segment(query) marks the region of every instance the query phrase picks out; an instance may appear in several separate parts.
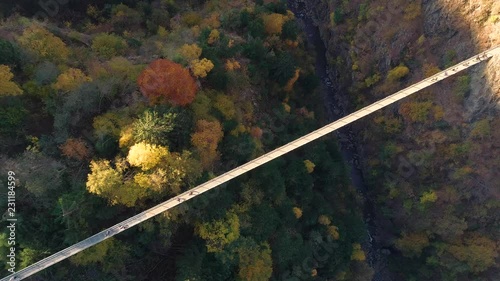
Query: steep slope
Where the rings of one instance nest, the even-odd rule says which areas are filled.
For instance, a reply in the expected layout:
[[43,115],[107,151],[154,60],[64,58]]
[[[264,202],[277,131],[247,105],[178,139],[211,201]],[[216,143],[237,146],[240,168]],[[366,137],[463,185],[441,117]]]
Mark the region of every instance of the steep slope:
[[[377,220],[376,242],[389,254],[389,266],[393,280],[468,280],[475,279],[492,280],[498,270],[495,260],[498,255],[498,249],[494,241],[499,240],[494,228],[498,213],[498,192],[500,168],[498,150],[499,129],[500,65],[497,58],[438,85],[358,123],[358,140],[362,143],[365,177],[371,187],[371,197],[376,200]],[[475,1],[329,1],[305,1],[311,15],[321,29],[323,40],[328,49],[327,55],[331,69],[330,76],[342,94],[350,99],[352,108],[365,105],[432,74],[462,59],[500,43],[500,3],[491,0]],[[392,278],[378,275],[379,280]]]

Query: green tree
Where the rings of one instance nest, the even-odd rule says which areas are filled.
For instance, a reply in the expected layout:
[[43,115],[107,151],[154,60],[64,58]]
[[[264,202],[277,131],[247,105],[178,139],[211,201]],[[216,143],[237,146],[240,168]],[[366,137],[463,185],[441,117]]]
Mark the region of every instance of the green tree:
[[266,281],[270,279],[272,275],[273,269],[271,254],[271,250],[269,244],[266,242],[259,245],[254,241],[249,239],[245,239],[243,245],[238,248],[237,250],[239,258],[239,270],[238,275],[242,280],[251,281]]
[[275,57],[271,62],[270,68],[271,72],[270,74],[273,79],[278,82],[281,87],[285,86],[288,81],[294,76],[296,68],[296,62],[292,55],[287,52],[282,52]]
[[199,223],[196,227],[196,231],[197,235],[205,240],[208,253],[209,252],[219,252],[223,251],[224,247],[238,239],[240,235],[240,224],[238,216],[232,212],[227,212],[225,218],[204,223]]
[[171,112],[163,114],[162,115],[156,111],[152,110],[147,110],[132,124],[133,132],[133,138],[136,143],[141,142],[145,142],[150,144],[167,145],[168,143],[168,134],[175,128],[175,122],[176,114]]
[[124,54],[126,50],[127,46],[126,42],[120,37],[116,35],[112,34],[101,33],[93,39],[91,49],[101,57],[109,59],[115,56],[119,56]]
[[281,37],[286,40],[286,39],[294,41],[296,40],[299,32],[299,28],[297,24],[296,20],[287,20],[283,25],[282,30]]
[[21,56],[17,46],[10,42],[1,38],[0,39],[0,65],[7,65],[13,67],[15,67],[19,65],[21,60]]

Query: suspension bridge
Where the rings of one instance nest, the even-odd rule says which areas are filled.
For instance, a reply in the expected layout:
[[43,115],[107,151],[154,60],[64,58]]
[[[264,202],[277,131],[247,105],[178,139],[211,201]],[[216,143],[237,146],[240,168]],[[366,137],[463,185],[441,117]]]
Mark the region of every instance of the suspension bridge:
[[340,128],[413,94],[438,82],[480,63],[488,60],[494,56],[500,54],[500,46],[497,46],[474,56],[461,62],[389,96],[371,104],[357,111],[337,120],[295,140],[288,143],[242,165],[212,179],[168,200],[104,230],[71,246],[64,249],[0,280],[1,281],[8,281],[21,280],[28,277],[103,241],[125,230],[149,219],[174,207],[196,197],[229,181],[241,175],[281,156],[306,144],[324,136]]

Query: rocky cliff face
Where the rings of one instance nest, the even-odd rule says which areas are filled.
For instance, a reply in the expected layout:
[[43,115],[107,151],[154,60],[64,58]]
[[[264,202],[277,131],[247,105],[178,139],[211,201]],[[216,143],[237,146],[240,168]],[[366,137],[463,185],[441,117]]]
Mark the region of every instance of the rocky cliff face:
[[[365,1],[355,0],[346,5],[338,1],[311,0],[305,1],[321,29],[323,38],[330,52],[331,61],[335,66],[348,67],[347,71],[352,73],[352,82],[366,78],[372,71],[386,72],[406,56],[411,55],[418,61],[436,64],[450,52],[454,52],[457,60],[462,59],[500,44],[500,1],[490,0],[424,0],[410,1],[410,5],[400,0],[393,1],[379,0],[367,5],[364,12],[359,8]],[[485,111],[493,108],[500,109],[500,59],[496,58],[471,71],[471,91],[465,102],[466,114],[465,119],[472,120]],[[413,68],[415,80],[426,76]],[[342,19],[335,19],[336,15],[343,14]],[[349,18],[354,15],[359,18],[354,20]],[[357,71],[351,71],[351,66],[355,66]],[[340,25],[334,21],[341,21]]]
[[[445,40],[445,46],[452,46],[460,53],[466,56],[478,52],[483,51],[494,46],[500,45],[500,2],[495,0],[439,1],[429,0],[423,2],[423,12],[424,28],[425,34]],[[497,57],[473,70],[471,74],[471,89],[470,96],[466,99],[465,104],[467,111],[467,119],[473,119],[485,111],[493,108],[500,109],[500,59]]]

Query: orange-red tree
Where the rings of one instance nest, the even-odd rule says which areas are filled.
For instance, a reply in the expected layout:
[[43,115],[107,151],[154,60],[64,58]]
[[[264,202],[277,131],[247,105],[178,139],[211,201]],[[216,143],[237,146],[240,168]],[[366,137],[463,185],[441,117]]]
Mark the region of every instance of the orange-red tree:
[[195,80],[190,74],[189,70],[176,63],[166,59],[159,59],[152,62],[138,77],[138,84],[142,93],[154,104],[161,103],[169,103],[173,105],[177,105],[184,106],[189,104],[194,100],[197,90],[197,86]]
[[60,146],[61,151],[64,156],[82,161],[90,157],[90,151],[84,141],[80,139],[70,138],[65,143]]

